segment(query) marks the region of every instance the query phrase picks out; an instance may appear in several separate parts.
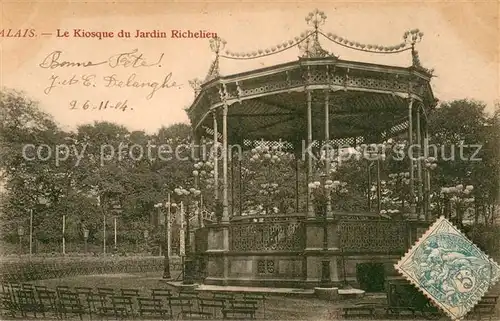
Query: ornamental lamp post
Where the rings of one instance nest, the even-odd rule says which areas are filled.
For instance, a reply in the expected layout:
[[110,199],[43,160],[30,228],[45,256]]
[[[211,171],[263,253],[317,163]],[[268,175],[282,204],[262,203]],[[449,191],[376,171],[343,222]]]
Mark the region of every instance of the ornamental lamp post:
[[[161,212],[161,208],[165,205],[161,202],[154,204],[154,208],[158,209],[157,210],[157,217],[158,223],[161,227],[162,226],[162,222],[161,221],[162,217]],[[159,245],[159,256],[163,255],[162,254],[162,244],[160,240]]]
[[[179,197],[182,201],[186,200],[186,209],[185,213],[186,231],[184,235],[185,250],[184,273],[183,284],[193,284],[193,266],[194,260],[193,262],[191,254],[190,233],[190,224],[189,209],[189,205],[187,197],[191,195],[197,196],[201,194],[200,190],[193,188],[189,190],[180,187],[173,190]],[[181,206],[181,210],[183,209]]]
[[[200,195],[200,206],[198,206],[198,201],[196,202],[197,204],[197,210],[198,222],[199,228],[205,227],[204,226],[204,224],[201,209],[201,189],[198,194],[195,194],[195,196]],[[200,181],[200,172],[197,170],[193,170],[193,172],[192,172],[195,179],[195,185],[194,194],[199,189]]]
[[[327,199],[329,196],[331,185],[333,182],[330,180],[326,180],[328,174],[321,174],[321,183],[323,187],[323,196],[322,200],[321,213],[323,221],[323,250],[328,252],[328,241],[327,208]],[[321,283],[323,287],[330,287],[331,285],[330,264],[330,260],[326,259],[322,259],[322,264]]]
[[63,256],[66,255],[66,220],[66,214],[63,214],[62,219],[62,252]]
[[84,252],[87,253],[88,251],[88,241],[89,233],[89,229],[85,228],[83,229],[84,241]]
[[[377,213],[380,213],[381,209],[381,161],[385,161],[386,157],[385,153],[387,149],[391,147],[393,143],[392,139],[387,140],[389,141],[379,144],[362,144],[356,147],[356,159],[363,159],[367,161],[367,173],[368,179],[367,186],[368,190],[367,195],[368,209],[371,213],[372,205],[371,192],[376,192],[377,206]],[[372,187],[372,168],[374,165],[376,168],[376,188]]]
[[147,249],[147,245],[149,237],[149,231],[145,229],[143,232],[144,239],[145,243],[145,249]]
[[121,214],[123,212],[122,208],[120,204],[114,204],[112,207],[113,216],[113,220],[114,238],[114,245],[113,252],[117,254],[117,216]]
[[443,199],[444,203],[444,213],[445,218],[449,219],[451,215],[451,209],[450,196],[453,192],[454,194],[454,186],[453,188],[449,187],[443,187],[441,190],[441,195]]
[[[33,213],[33,208],[32,207],[30,210],[30,221],[29,240],[29,252],[30,256],[32,255],[33,251]],[[43,205],[48,205],[48,200],[44,197],[38,197],[38,204]]]
[[474,185],[468,185],[458,184],[459,185],[449,187],[445,187],[441,188],[441,195],[444,200],[445,212],[444,214],[446,218],[451,218],[451,202],[455,203],[457,212],[457,216],[456,218],[458,227],[461,228],[463,223],[462,222],[462,212],[463,208],[460,206],[469,204],[474,201],[474,197],[469,196],[474,189]]
[[[335,193],[337,197],[335,198],[339,200],[342,196],[348,194],[347,183],[348,182],[335,180],[336,181],[326,181],[327,187],[330,192],[331,193]],[[343,250],[344,250],[342,245],[341,248],[342,256],[343,278],[343,283],[342,288],[344,289],[348,289],[353,288],[348,284],[347,280],[346,267],[346,262]]]
[[171,212],[171,208],[176,206],[170,202],[170,194],[169,192],[167,202],[163,205],[166,207],[167,211],[163,224],[162,223],[163,228],[164,244],[165,244],[164,253],[164,270],[162,278],[167,280],[171,279],[169,257],[170,259],[170,228]]
[[22,253],[22,238],[24,235],[24,231],[23,227],[19,226],[17,232],[18,232],[19,242],[19,255],[23,254]]
[[431,156],[431,157],[424,158],[425,181],[424,210],[424,216],[427,221],[430,219],[431,209],[431,186],[430,173],[436,169],[438,165],[437,164],[437,160],[436,158]]
[[[368,145],[362,144],[363,149],[365,149],[363,155],[369,162],[373,161],[376,165],[376,173],[377,185],[376,189],[377,199],[377,214],[382,210],[381,205],[382,192],[381,191],[381,161],[384,161],[386,158],[385,151],[387,147],[386,144],[374,144]],[[371,167],[371,165],[368,166]]]

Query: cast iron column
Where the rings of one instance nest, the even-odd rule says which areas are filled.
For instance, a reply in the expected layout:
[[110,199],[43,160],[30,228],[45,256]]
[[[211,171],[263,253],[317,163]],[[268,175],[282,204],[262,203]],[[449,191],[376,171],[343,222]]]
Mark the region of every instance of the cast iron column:
[[[425,213],[424,211],[426,221],[430,221],[430,194],[431,190],[430,173],[430,169],[425,170],[425,178],[426,182],[425,189]],[[424,126],[424,154],[426,158],[429,157],[429,140],[428,127],[428,123],[427,119],[425,119]]]
[[422,147],[421,122],[421,106],[419,103],[419,108],[417,108],[416,122],[417,130],[417,142],[418,146],[417,163],[417,167],[418,189],[418,219],[420,220],[423,213],[424,202],[423,201],[423,187],[422,162],[421,155],[422,155],[421,151]]
[[164,266],[163,279],[169,279],[171,278],[170,271],[170,266],[169,257],[170,255],[169,228],[171,205],[170,193],[168,193],[167,202],[168,206],[167,207],[167,211],[164,223],[163,225],[165,230],[164,231],[164,239],[165,239],[164,243],[166,248],[164,250]]
[[[325,169],[326,180],[330,178],[330,144],[329,121],[329,90],[325,90],[325,103],[324,107],[325,119],[325,136],[326,148]],[[325,217],[329,218],[333,217],[332,206],[331,201],[331,197],[330,193],[327,193],[326,202],[326,213]]]
[[223,145],[222,149],[223,155],[223,213],[222,222],[229,222],[228,201],[228,147],[227,118],[228,108],[227,104],[224,104],[223,109]]
[[184,214],[186,225],[186,232],[184,236],[185,240],[185,252],[184,271],[183,284],[189,285],[194,283],[193,276],[193,264],[191,247],[190,226],[190,219],[189,212],[190,208],[186,199],[186,204]]
[[[306,154],[307,160],[307,218],[311,218],[315,216],[314,211],[314,207],[312,201],[312,194],[311,196],[312,191],[310,187],[309,188],[309,183],[311,183],[313,169],[312,158],[309,152]],[[309,151],[311,149],[312,141],[312,102],[311,91],[307,89],[307,142],[306,151]]]
[[409,122],[408,135],[408,139],[409,143],[408,150],[409,163],[410,169],[409,168],[410,176],[409,188],[410,190],[410,212],[413,216],[415,213],[415,200],[414,181],[415,177],[414,173],[413,160],[413,155],[409,152],[412,151],[413,141],[413,104],[414,100],[411,97],[408,109],[408,116]]
[[214,144],[212,153],[213,153],[214,174],[214,178],[215,204],[217,204],[219,199],[218,186],[219,186],[218,173],[218,129],[217,116],[217,112],[215,109],[213,112],[213,140]]

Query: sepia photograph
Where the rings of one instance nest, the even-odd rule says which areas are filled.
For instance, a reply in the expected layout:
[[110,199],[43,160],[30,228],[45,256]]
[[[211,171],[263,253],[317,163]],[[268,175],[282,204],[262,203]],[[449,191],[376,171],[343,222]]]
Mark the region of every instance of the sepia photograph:
[[0,320],[500,320],[500,22],[498,1],[404,1],[256,2],[92,1],[0,1]]

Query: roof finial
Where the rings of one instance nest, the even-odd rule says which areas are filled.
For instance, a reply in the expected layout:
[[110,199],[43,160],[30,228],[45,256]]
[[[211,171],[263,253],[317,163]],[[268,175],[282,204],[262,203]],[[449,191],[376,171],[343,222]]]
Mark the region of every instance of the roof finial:
[[223,50],[226,44],[226,41],[219,37],[213,37],[215,38],[211,38],[209,42],[210,42],[210,47],[213,52],[218,56],[220,51]]
[[210,39],[210,46],[211,50],[215,53],[216,57],[212,63],[206,78],[204,82],[207,82],[215,78],[219,77],[219,54],[224,48],[227,42],[219,37],[215,37],[215,38]]
[[327,18],[326,14],[322,11],[316,9],[307,15],[305,19],[308,25],[312,25],[315,30],[310,33],[314,33],[312,40],[310,34],[305,41],[304,45],[301,46],[304,51],[303,57],[310,58],[320,58],[324,57],[331,56],[328,52],[321,47],[318,37],[319,33],[319,26],[324,24]]
[[316,34],[317,34],[320,25],[323,25],[325,22],[327,17],[325,13],[322,11],[317,10],[319,9],[315,9],[315,10],[311,12],[307,15],[305,19],[307,23],[308,24],[312,24],[315,30]]
[[201,91],[201,87],[202,83],[200,79],[196,78],[189,81],[190,86],[194,89],[195,95],[195,99]]
[[419,31],[419,29],[415,29],[407,31],[406,31],[403,36],[404,42],[411,45],[412,65],[414,67],[423,70],[432,74],[432,70],[427,69],[422,66],[419,56],[418,52],[415,47],[417,43],[421,42],[423,36],[423,32]]

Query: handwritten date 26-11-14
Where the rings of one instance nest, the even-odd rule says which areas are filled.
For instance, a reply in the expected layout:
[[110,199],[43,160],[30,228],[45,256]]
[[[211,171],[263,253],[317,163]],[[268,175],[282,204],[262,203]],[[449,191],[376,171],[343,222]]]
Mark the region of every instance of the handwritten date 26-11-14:
[[134,110],[128,106],[128,100],[120,101],[114,101],[107,100],[95,102],[91,102],[90,100],[82,101],[76,100],[72,100],[69,104],[70,109],[77,110],[75,109],[86,110],[120,110],[118,111]]

